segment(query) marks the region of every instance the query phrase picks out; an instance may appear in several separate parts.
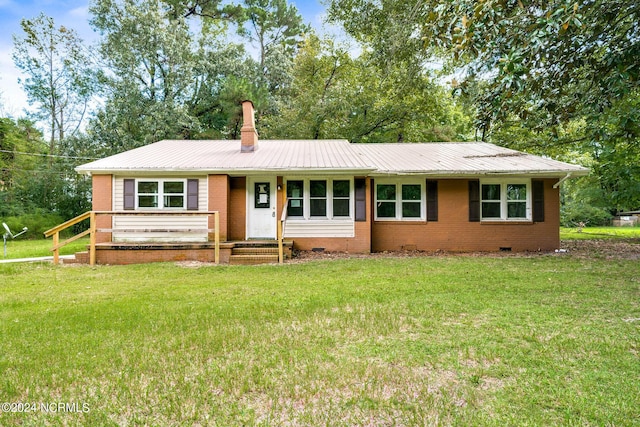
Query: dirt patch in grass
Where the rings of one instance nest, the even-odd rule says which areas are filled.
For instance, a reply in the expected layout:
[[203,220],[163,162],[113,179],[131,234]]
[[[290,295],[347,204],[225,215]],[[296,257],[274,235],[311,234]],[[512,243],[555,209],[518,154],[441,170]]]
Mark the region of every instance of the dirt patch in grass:
[[426,251],[389,251],[367,254],[356,254],[340,252],[295,251],[293,259],[287,262],[305,262],[313,260],[343,259],[356,258],[396,258],[419,257],[445,257],[449,256],[464,257],[527,257],[550,256],[567,256],[581,258],[635,260],[640,259],[640,239],[613,239],[595,240],[567,240],[561,242],[561,247],[558,251],[522,252],[479,252],[461,253],[441,251],[430,252]]
[[[562,240],[560,249],[556,251],[518,252],[458,252],[436,251],[387,251],[367,254],[340,252],[316,251],[305,251],[295,250],[293,258],[286,261],[287,264],[303,263],[311,261],[368,258],[402,258],[425,257],[478,257],[501,258],[554,256],[571,257],[585,259],[636,260],[640,260],[640,239],[593,239],[591,240]],[[195,261],[181,261],[174,264],[184,268],[198,268],[214,264]]]
[[630,260],[636,260],[640,259],[640,239],[628,239],[620,240],[602,239],[604,240],[595,239],[593,240],[567,240],[561,242],[561,247],[567,250],[571,256],[582,258],[611,259]]

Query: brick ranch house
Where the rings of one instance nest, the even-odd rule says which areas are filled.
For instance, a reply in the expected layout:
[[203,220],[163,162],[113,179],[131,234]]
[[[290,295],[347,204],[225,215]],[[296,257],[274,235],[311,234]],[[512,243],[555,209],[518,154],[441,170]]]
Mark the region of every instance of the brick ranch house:
[[219,235],[223,250],[220,262],[229,262],[234,242],[271,241],[277,238],[278,222],[282,221],[284,238],[301,250],[343,251],[357,253],[404,250],[437,251],[550,251],[559,247],[560,185],[565,179],[588,174],[586,168],[485,143],[418,143],[352,144],[345,140],[259,140],[254,123],[253,103],[246,101],[243,105],[244,124],[241,130],[241,141],[217,140],[164,140],[79,166],[75,170],[92,177],[94,211],[110,211],[109,215],[97,218],[97,263],[126,263],[186,259],[209,260],[212,219],[207,213],[219,211]]

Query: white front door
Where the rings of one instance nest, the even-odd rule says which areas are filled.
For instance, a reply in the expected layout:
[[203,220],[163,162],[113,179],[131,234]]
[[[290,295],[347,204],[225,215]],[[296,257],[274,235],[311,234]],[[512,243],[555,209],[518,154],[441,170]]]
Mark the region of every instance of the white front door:
[[277,239],[276,223],[276,181],[275,177],[248,177],[247,182],[247,238],[252,239],[258,238],[265,239]]

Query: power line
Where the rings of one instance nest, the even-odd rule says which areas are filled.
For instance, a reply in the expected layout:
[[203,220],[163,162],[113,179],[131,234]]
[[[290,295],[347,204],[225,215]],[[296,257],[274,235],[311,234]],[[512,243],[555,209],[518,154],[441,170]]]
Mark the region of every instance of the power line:
[[31,153],[23,152],[8,150],[1,150],[0,148],[0,152],[14,154],[26,155],[44,157],[58,158],[69,159],[92,160],[96,160],[100,158],[94,157],[71,156],[63,155],[44,154],[38,153]]
[[0,172],[10,172],[8,173],[21,172],[38,173],[64,176],[82,176],[74,171],[57,171],[53,170],[31,169],[9,168],[0,168]]

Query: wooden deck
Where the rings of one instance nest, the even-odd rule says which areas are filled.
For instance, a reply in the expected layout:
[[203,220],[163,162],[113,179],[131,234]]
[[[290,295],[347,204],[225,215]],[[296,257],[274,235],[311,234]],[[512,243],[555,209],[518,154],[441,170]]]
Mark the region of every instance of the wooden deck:
[[[108,242],[96,244],[96,263],[113,265],[158,262],[187,261],[214,262],[215,242],[182,242],[178,243],[160,242]],[[245,264],[278,263],[278,240],[247,240],[243,241],[219,242],[221,264]],[[74,259],[65,259],[64,263],[89,264],[89,251],[75,253]],[[285,240],[283,244],[285,259],[290,259],[293,251],[293,240]]]

